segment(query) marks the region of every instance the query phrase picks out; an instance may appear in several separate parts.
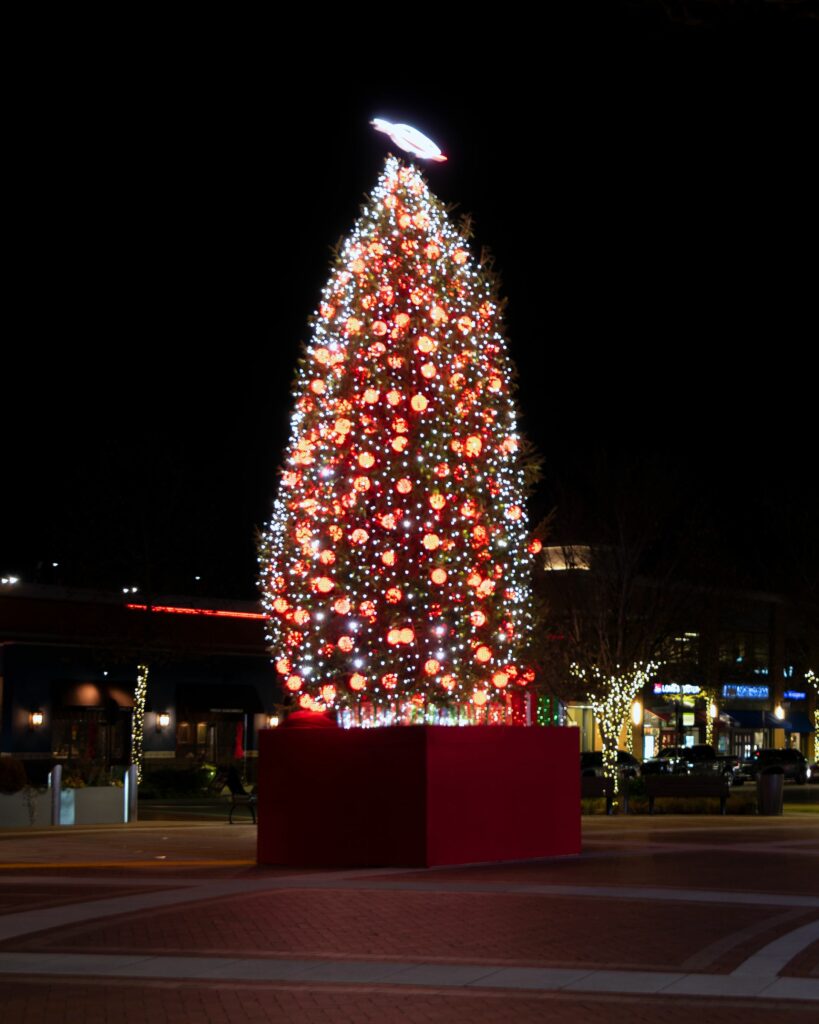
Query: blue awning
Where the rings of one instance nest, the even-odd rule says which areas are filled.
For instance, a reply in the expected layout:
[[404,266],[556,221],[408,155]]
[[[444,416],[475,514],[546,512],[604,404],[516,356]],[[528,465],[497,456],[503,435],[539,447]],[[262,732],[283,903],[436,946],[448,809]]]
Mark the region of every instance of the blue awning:
[[784,724],[786,730],[801,734],[805,734],[815,731],[813,726],[808,716],[805,712],[790,712],[786,718]]

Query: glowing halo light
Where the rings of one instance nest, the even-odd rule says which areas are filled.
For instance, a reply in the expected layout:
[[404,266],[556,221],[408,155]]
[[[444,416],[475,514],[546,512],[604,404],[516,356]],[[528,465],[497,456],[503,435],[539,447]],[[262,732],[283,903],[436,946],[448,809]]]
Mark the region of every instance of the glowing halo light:
[[632,723],[635,727],[639,727],[643,722],[643,708],[641,702],[638,700],[633,703],[631,711],[631,717]]
[[387,135],[395,145],[417,157],[436,162],[445,162],[447,158],[435,143],[416,129],[407,124],[390,122],[385,119],[375,117],[370,123],[378,131]]

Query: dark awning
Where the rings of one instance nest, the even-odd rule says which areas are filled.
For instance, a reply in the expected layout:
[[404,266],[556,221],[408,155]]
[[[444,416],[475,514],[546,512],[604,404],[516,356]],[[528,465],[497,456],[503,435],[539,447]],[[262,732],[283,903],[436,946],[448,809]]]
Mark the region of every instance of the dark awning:
[[736,728],[752,730],[760,730],[769,726],[766,720],[766,712],[760,710],[738,709],[731,709],[723,713],[731,718],[732,725]]
[[201,711],[232,713],[262,713],[264,708],[256,688],[249,684],[225,684],[181,684],[177,686],[177,715],[184,711],[190,712]]
[[806,734],[815,731],[814,727],[806,713],[802,712],[790,712],[783,723],[785,728],[790,731],[801,734]]

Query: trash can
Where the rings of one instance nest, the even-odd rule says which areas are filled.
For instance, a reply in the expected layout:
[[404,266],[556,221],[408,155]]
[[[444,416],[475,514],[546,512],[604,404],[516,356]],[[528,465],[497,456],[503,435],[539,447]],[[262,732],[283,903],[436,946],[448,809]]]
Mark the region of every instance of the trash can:
[[759,773],[757,779],[757,785],[758,815],[781,815],[783,811],[784,771],[780,765],[773,765],[766,768]]

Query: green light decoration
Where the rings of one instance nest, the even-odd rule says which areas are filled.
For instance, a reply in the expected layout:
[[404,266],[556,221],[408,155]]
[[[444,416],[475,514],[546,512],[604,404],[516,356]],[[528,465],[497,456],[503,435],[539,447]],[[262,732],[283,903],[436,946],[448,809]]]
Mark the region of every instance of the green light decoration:
[[132,749],[131,762],[136,766],[138,783],[142,781],[143,765],[143,753],[144,721],[149,670],[147,665],[137,665],[137,680],[134,698],[134,708],[132,720]]
[[596,665],[587,668],[574,663],[571,667],[572,675],[587,686],[587,699],[600,732],[603,743],[603,771],[606,778],[613,779],[615,797],[619,792],[619,774],[617,770],[617,755],[619,734],[625,722],[630,730],[630,712],[635,697],[659,668],[659,663],[638,661],[625,670],[616,665],[616,673],[603,673]]
[[557,698],[545,693],[540,693],[537,698],[536,719],[537,725],[542,726],[555,726],[560,725],[560,704]]

